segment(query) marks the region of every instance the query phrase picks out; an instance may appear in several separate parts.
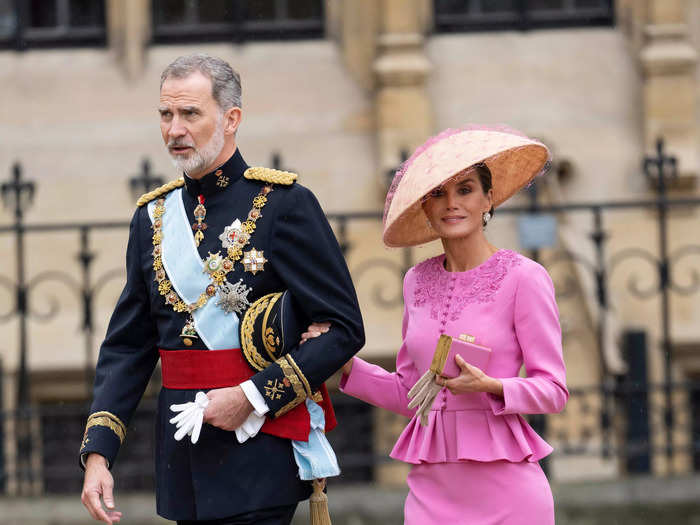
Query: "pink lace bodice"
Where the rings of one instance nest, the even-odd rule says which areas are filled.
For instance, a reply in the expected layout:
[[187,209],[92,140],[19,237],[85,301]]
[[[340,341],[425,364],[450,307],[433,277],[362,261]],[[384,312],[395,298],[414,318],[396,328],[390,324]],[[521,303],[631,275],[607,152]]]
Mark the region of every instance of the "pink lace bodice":
[[416,284],[413,295],[413,305],[418,308],[427,304],[430,308],[430,317],[436,320],[440,317],[449,317],[450,322],[457,320],[462,310],[466,304],[492,302],[510,268],[520,264],[521,258],[517,253],[509,250],[499,250],[483,264],[466,272],[447,272],[444,267],[445,256],[441,255],[427,260],[415,266]]

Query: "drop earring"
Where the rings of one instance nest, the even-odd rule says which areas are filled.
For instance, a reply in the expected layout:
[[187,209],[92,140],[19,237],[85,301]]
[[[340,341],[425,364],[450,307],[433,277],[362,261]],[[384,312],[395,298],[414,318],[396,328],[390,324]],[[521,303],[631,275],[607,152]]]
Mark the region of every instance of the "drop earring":
[[492,217],[490,212],[484,212],[482,218],[484,227],[485,227],[490,220],[491,218]]

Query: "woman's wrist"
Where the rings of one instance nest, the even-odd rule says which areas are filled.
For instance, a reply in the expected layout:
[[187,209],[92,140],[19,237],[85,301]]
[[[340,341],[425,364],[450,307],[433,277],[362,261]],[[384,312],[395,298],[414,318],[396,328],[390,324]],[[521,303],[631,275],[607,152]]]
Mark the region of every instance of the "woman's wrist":
[[352,358],[347,362],[345,363],[341,369],[343,375],[348,376],[350,375],[352,369],[353,363],[354,358]]
[[496,378],[489,377],[487,386],[485,392],[501,397],[503,397],[503,385],[502,381]]

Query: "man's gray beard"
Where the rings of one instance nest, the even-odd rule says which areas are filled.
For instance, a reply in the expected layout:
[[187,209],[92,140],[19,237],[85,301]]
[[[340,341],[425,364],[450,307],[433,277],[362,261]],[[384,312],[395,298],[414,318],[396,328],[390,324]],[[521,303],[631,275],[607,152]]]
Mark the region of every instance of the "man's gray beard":
[[203,146],[200,150],[194,149],[189,157],[177,156],[171,155],[171,159],[177,170],[185,172],[186,174],[195,173],[202,170],[213,162],[223,150],[224,142],[223,119],[220,119],[212,136],[208,143]]

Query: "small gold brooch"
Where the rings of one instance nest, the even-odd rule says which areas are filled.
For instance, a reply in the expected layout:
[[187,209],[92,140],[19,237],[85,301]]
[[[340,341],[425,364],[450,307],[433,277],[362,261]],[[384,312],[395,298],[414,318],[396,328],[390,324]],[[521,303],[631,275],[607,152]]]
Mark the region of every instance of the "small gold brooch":
[[229,183],[229,179],[228,177],[223,175],[223,171],[219,169],[215,173],[217,180],[216,185],[222,188],[223,188],[227,187]]

